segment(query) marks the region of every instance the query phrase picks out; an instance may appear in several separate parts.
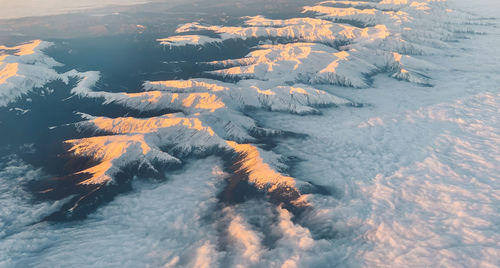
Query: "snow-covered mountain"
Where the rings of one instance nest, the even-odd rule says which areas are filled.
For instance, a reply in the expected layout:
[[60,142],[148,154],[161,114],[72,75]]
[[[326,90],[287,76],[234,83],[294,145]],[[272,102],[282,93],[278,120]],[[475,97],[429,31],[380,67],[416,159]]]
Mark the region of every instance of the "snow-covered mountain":
[[[147,252],[130,250],[125,257],[133,267],[144,254],[166,267],[182,266],[203,267],[221,266],[240,267],[419,266],[496,266],[498,228],[492,227],[498,218],[495,208],[497,177],[494,173],[498,138],[495,114],[500,99],[497,93],[478,93],[461,99],[462,95],[475,90],[474,84],[493,85],[474,76],[472,69],[483,78],[488,76],[479,66],[466,69],[462,57],[474,63],[474,56],[456,44],[466,37],[484,33],[485,20],[455,9],[444,0],[383,0],[379,1],[325,1],[306,7],[294,17],[275,19],[260,16],[242,17],[237,24],[221,25],[193,22],[178,25],[175,35],[156,40],[164,49],[195,51],[211,46],[223,51],[228,44],[256,43],[245,56],[197,63],[208,68],[201,76],[180,80],[141,81],[142,87],[122,93],[108,85],[95,86],[102,77],[97,71],[57,73],[54,68],[62,65],[43,53],[50,43],[36,40],[20,46],[0,48],[0,106],[7,106],[34,89],[57,79],[69,85],[71,78],[77,81],[71,91],[73,97],[120,108],[133,114],[114,117],[100,114],[81,114],[81,121],[72,124],[85,136],[62,141],[69,156],[85,163],[44,190],[41,195],[66,190],[57,206],[46,210],[68,219],[90,212],[85,207],[99,202],[99,195],[116,195],[111,189],[124,183],[121,176],[127,172],[127,181],[137,181],[137,176],[170,175],[168,186],[145,190],[143,195],[119,197],[116,207],[103,207],[96,215],[119,215],[114,219],[106,218],[103,224],[92,222],[76,232],[76,238],[94,232],[109,232],[106,226],[120,226],[123,215],[141,215],[160,220],[168,234],[165,252]],[[125,223],[145,234],[156,228],[151,223],[141,226],[135,218]],[[248,192],[255,192],[263,198],[233,201]],[[54,259],[62,258],[66,242],[54,251]],[[0,174],[22,173],[22,167],[12,170],[0,168]],[[182,176],[173,167],[187,167]]]
[[[224,26],[204,25],[196,22],[180,25],[176,31],[179,35],[157,40],[164,46],[202,46],[231,39],[258,39],[261,43],[243,58],[209,62],[205,63],[217,69],[208,73],[222,79],[229,78],[237,82],[229,83],[214,79],[197,79],[162,81],[145,81],[142,92],[132,93],[121,93],[91,90],[99,78],[99,73],[91,71],[84,73],[73,70],[59,75],[53,68],[60,65],[42,52],[51,43],[36,41],[16,47],[1,47],[6,51],[14,51],[13,55],[2,56],[2,93],[10,98],[3,98],[3,105],[20,97],[32,88],[41,86],[50,81],[59,79],[67,83],[70,77],[80,80],[71,92],[83,98],[101,99],[104,104],[112,103],[141,112],[168,112],[163,115],[149,118],[111,118],[87,116],[88,120],[78,123],[80,129],[90,129],[95,133],[103,133],[92,137],[65,141],[72,156],[92,160],[95,164],[68,176],[76,182],[76,186],[95,190],[114,182],[114,177],[125,168],[133,165],[156,172],[155,165],[180,164],[187,155],[201,155],[214,150],[236,155],[233,159],[234,172],[243,170],[248,181],[260,189],[283,194],[283,199],[293,203],[302,197],[294,179],[279,172],[279,156],[269,152],[274,163],[266,163],[258,147],[259,137],[274,136],[282,133],[278,125],[275,129],[261,128],[247,112],[254,110],[285,112],[302,115],[321,113],[318,107],[354,105],[351,101],[318,88],[318,85],[334,85],[346,87],[365,88],[370,87],[372,75],[387,73],[390,77],[422,85],[431,85],[431,72],[442,68],[414,55],[445,53],[446,42],[465,32],[473,22],[462,13],[448,9],[442,1],[383,1],[379,2],[325,1],[312,6],[305,6],[303,12],[309,16],[286,19],[269,19],[262,16],[244,17],[240,26]],[[212,32],[219,38],[190,33],[199,31]]]
[[[322,84],[361,88],[370,87],[371,76],[380,73],[386,73],[393,78],[423,85],[430,85],[431,72],[441,67],[413,56],[436,53],[445,53],[446,41],[456,35],[470,21],[462,14],[450,10],[441,2],[395,1],[369,2],[370,3],[328,1],[304,8],[304,13],[312,16],[279,20],[265,18],[261,16],[245,17],[241,26],[223,26],[203,25],[197,22],[180,25],[176,31],[179,35],[157,40],[165,46],[201,46],[213,43],[223,44],[224,40],[256,38],[264,42],[243,58],[218,61],[206,63],[217,68],[209,73],[221,78],[238,79],[234,84],[213,79],[196,79],[173,81],[147,81],[144,85],[144,92],[128,93],[94,92],[87,86],[73,90],[81,96],[104,99],[104,103],[113,103],[139,111],[174,111],[179,113],[146,119],[130,118],[98,118],[79,124],[110,135],[67,141],[74,156],[91,158],[98,164],[77,173],[89,176],[79,184],[90,184],[101,185],[113,182],[113,176],[123,168],[134,163],[154,169],[154,162],[168,162],[181,163],[184,156],[216,149],[230,152],[243,157],[243,169],[247,171],[248,180],[259,189],[266,189],[271,192],[278,188],[288,196],[290,187],[298,199],[301,191],[295,187],[294,179],[275,171],[262,161],[258,148],[247,142],[258,142],[256,135],[274,135],[280,132],[279,128],[271,130],[258,127],[253,118],[244,114],[248,110],[267,110],[303,114],[320,113],[317,107],[352,104],[347,100],[315,87]],[[200,31],[213,32],[218,38],[192,34]],[[436,17],[442,17],[437,24]],[[456,22],[451,27],[449,21]],[[165,153],[161,148],[169,148]]]

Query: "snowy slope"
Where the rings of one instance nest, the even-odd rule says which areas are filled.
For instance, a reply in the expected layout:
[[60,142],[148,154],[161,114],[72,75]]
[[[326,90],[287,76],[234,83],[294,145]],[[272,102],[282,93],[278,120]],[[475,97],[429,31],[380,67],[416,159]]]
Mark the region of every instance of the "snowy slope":
[[[140,135],[134,132],[67,141],[71,146],[70,152],[76,157],[91,157],[98,164],[77,173],[88,176],[81,184],[103,185],[112,182],[115,174],[132,163],[146,164],[154,169],[152,162],[182,162],[179,158],[197,151],[206,151],[210,147],[244,156],[261,158],[255,148],[240,149],[243,143],[256,141],[256,135],[275,135],[281,131],[258,127],[253,119],[244,114],[248,109],[290,112],[303,115],[320,112],[314,107],[347,104],[351,102],[313,87],[322,84],[337,85],[351,87],[369,87],[373,75],[384,71],[397,79],[427,85],[430,71],[440,69],[437,64],[415,58],[411,54],[425,54],[418,51],[439,51],[414,42],[403,40],[398,29],[412,25],[413,20],[419,21],[452,12],[439,3],[383,2],[373,5],[373,10],[360,7],[343,8],[324,6],[336,3],[324,2],[312,7],[305,7],[304,12],[312,11],[322,14],[322,18],[295,18],[283,20],[273,20],[258,16],[244,18],[244,26],[214,26],[189,23],[182,25],[177,29],[177,33],[188,33],[194,31],[211,31],[219,35],[221,39],[190,34],[158,39],[161,44],[172,46],[199,45],[231,39],[261,38],[265,39],[282,38],[289,40],[284,44],[261,44],[243,58],[208,63],[218,68],[213,74],[224,78],[228,77],[242,79],[235,83],[229,83],[208,79],[196,79],[181,81],[151,81],[144,84],[144,92],[126,93],[95,92],[90,90],[92,79],[88,85],[75,88],[73,92],[83,97],[104,99],[104,103],[114,103],[139,111],[178,111],[185,120],[199,120],[197,124],[203,129],[207,128],[214,139],[203,139],[201,145],[192,140],[160,139],[152,139],[147,136],[189,135],[194,130],[168,126],[157,128],[159,118],[151,118],[147,126],[143,126]],[[376,20],[373,26],[360,27],[336,22],[333,17],[363,14],[359,21],[366,17]],[[123,128],[133,128],[127,124],[135,124],[143,119],[122,118],[111,124],[124,124]],[[446,18],[434,28],[443,33],[453,35]],[[261,170],[257,160],[254,167],[239,163],[232,165],[243,165],[250,181],[254,181],[251,174],[253,170]],[[268,190],[274,189],[280,182],[268,177]],[[385,11],[388,5],[393,5],[404,11]],[[428,35],[428,40],[441,40],[441,35]],[[95,131],[110,132],[111,130],[95,125]],[[430,24],[417,23],[422,30],[430,29]],[[256,171],[260,177],[267,177],[270,171]],[[164,147],[175,148],[172,152],[160,152]],[[294,179],[284,176],[284,186]],[[294,192],[301,192],[293,186]],[[263,188],[256,183],[257,188]]]
[[[33,88],[42,86],[49,81],[59,79],[59,75],[51,68],[61,65],[40,51],[52,44],[38,40],[26,44],[12,47],[0,46],[0,106],[5,106],[9,103],[14,101]],[[2,50],[5,54],[1,54]]]
[[56,73],[54,67],[62,65],[43,53],[43,50],[51,46],[51,43],[39,40],[35,40],[19,46],[8,47],[0,45],[0,107],[6,106],[10,103],[15,101],[34,88],[39,88],[51,81],[58,80],[68,83],[70,77],[84,78],[88,75],[92,75],[92,82],[81,83],[79,87],[88,86],[92,86],[93,82],[97,81],[99,75],[95,72],[91,72],[83,74],[73,70],[63,74]]
[[[369,78],[374,73],[385,72],[394,78],[426,85],[432,84],[429,80],[430,73],[439,67],[417,59],[413,56],[440,53],[439,49],[443,49],[449,46],[447,42],[463,37],[463,33],[474,33],[470,26],[481,22],[474,21],[467,14],[449,9],[442,2],[395,1],[369,2],[343,1],[325,1],[313,6],[304,6],[304,13],[313,15],[313,17],[287,19],[283,20],[269,19],[261,16],[245,17],[242,26],[223,26],[203,25],[199,23],[189,23],[178,26],[177,32],[183,34],[158,40],[163,44],[168,46],[203,45],[222,42],[229,39],[249,39],[270,40],[283,39],[290,43],[284,45],[278,44],[259,46],[244,59],[225,62],[220,64],[237,65],[233,68],[221,70],[215,73],[225,76],[260,77],[262,79],[272,79],[262,72],[269,72],[275,78],[287,74],[289,81],[301,80],[313,84],[323,83],[359,87],[367,87]],[[217,38],[190,34],[197,31],[210,31],[221,37]],[[324,66],[318,70],[305,71],[297,67],[303,61],[306,68]],[[314,66],[306,60],[315,61]],[[346,59],[345,64],[338,63]]]
[[[68,152],[77,157],[85,157],[94,160],[96,164],[73,175],[82,175],[86,178],[77,185],[105,185],[114,181],[113,177],[123,169],[133,164],[156,171],[153,165],[171,163],[178,164],[182,162],[179,157],[204,154],[209,151],[229,151],[242,157],[231,165],[236,166],[235,173],[245,173],[249,181],[261,190],[266,190],[270,193],[280,192],[282,197],[293,202],[298,201],[300,195],[293,178],[280,174],[263,161],[259,150],[254,145],[237,143],[256,140],[251,136],[257,133],[266,133],[270,135],[279,132],[274,130],[259,128],[253,119],[241,113],[247,109],[260,109],[274,111],[282,111],[300,114],[320,113],[314,106],[337,105],[345,105],[351,102],[306,85],[265,87],[270,84],[250,80],[235,84],[224,83],[211,80],[195,79],[180,81],[164,81],[146,82],[144,86],[147,91],[139,93],[116,93],[92,91],[84,86],[78,86],[73,91],[81,96],[104,99],[104,103],[113,103],[142,111],[178,110],[182,112],[144,119],[134,118],[92,118],[77,125],[82,129],[91,129],[96,132],[109,133],[114,135],[99,136],[65,141],[70,146]],[[84,78],[79,84],[85,84]]]

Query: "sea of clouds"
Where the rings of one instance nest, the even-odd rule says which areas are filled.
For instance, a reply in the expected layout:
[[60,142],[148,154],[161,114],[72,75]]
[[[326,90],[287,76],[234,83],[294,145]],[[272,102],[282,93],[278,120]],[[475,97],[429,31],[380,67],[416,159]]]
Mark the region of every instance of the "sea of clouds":
[[[291,132],[306,134],[306,138],[280,139],[271,153],[259,148],[262,161],[250,162],[260,167],[265,164],[277,172],[286,170],[312,209],[298,215],[265,198],[257,198],[241,203],[228,205],[219,202],[219,196],[231,174],[226,173],[224,160],[214,156],[196,160],[183,159],[183,169],[168,174],[166,181],[133,179],[132,191],[119,196],[81,221],[59,222],[39,222],[44,216],[59,209],[66,200],[34,202],[22,184],[49,175],[14,156],[5,157],[0,168],[0,266],[13,267],[33,266],[132,267],[142,266],[189,267],[382,267],[427,266],[458,267],[495,267],[500,265],[499,195],[500,107],[500,54],[496,48],[500,41],[500,33],[490,12],[499,4],[485,0],[460,2],[459,8],[473,11],[471,30],[487,34],[470,34],[429,55],[410,55],[420,61],[409,69],[421,78],[427,78],[426,83],[391,75],[401,73],[402,66],[383,74],[373,74],[370,81],[360,89],[346,88],[336,76],[332,83],[313,84],[315,88],[343,104],[354,103],[364,105],[336,105],[330,108],[312,107],[322,113],[297,113],[297,104],[283,108],[283,102],[291,101],[266,83],[273,83],[273,74],[290,65],[287,60],[265,53],[273,50],[272,44],[264,44],[255,51],[235,74],[250,73],[252,78],[226,90],[212,92],[205,86],[187,86],[193,92],[211,92],[225,104],[225,115],[239,114],[238,100],[241,88],[254,86],[254,117],[263,126]],[[65,74],[54,73],[54,78],[79,77],[82,82],[72,91],[82,97],[104,97],[111,102],[123,103],[125,107],[136,106],[155,96],[147,83],[141,96],[94,92],[90,88],[98,77],[97,73],[81,73],[75,71]],[[215,129],[215,133],[224,141],[238,138],[237,134],[248,135],[247,127],[231,136],[209,119],[213,110],[188,105],[183,114],[198,118]],[[117,132],[138,134],[137,124],[123,124]],[[277,156],[292,157],[299,160],[285,170]],[[159,91],[174,102],[172,95],[186,87],[170,87]],[[278,46],[283,57],[300,56],[304,46],[292,53]],[[289,73],[276,75],[278,84],[290,81]],[[97,124],[94,117],[86,116],[81,125]],[[378,58],[364,58],[363,66],[377,63]],[[361,55],[367,55],[367,46],[354,46]],[[263,60],[264,64],[252,68],[253,58]],[[52,66],[34,61],[34,65],[50,70]],[[360,70],[347,65],[356,79]],[[312,184],[324,190],[308,192]],[[147,133],[157,133],[157,128],[142,129]],[[237,115],[232,121],[250,122]],[[307,108],[316,102],[298,102]],[[150,146],[156,144],[145,138],[144,143]],[[214,27],[216,31],[236,30]],[[432,70],[421,66],[440,66]],[[173,37],[166,45],[175,45]],[[224,65],[223,71],[235,67]],[[266,36],[274,30],[263,30]],[[264,82],[256,80],[266,75]],[[447,8],[455,8],[453,1]],[[228,86],[216,81],[217,86]],[[179,45],[186,45],[184,38]]]

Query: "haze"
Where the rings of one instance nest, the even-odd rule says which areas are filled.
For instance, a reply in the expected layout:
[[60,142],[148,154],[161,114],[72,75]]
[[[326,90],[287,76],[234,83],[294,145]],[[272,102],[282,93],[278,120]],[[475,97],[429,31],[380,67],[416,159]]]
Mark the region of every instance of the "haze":
[[53,0],[26,0],[20,1],[0,0],[0,19],[10,19],[26,17],[53,15],[62,14],[80,11],[90,9],[116,5],[128,5],[141,4],[153,1],[149,0],[81,0],[75,1]]

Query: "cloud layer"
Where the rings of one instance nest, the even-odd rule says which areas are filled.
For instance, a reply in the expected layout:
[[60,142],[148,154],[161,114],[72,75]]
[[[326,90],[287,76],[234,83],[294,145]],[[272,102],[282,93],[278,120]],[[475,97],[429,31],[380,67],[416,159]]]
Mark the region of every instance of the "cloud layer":
[[[397,266],[495,266],[498,254],[497,178],[498,126],[495,114],[500,106],[500,96],[492,89],[499,80],[490,76],[491,69],[498,67],[498,55],[492,52],[499,38],[482,36],[483,45],[478,48],[473,40],[459,39],[488,28],[483,19],[473,20],[463,13],[451,9],[442,1],[385,0],[380,2],[326,1],[305,8],[301,17],[279,20],[258,16],[241,18],[241,25],[204,25],[197,22],[179,25],[176,36],[159,39],[161,44],[174,49],[191,49],[215,44],[222,48],[231,39],[261,42],[242,58],[200,63],[212,67],[207,77],[182,80],[146,81],[136,93],[98,91],[93,87],[99,78],[99,73],[70,71],[61,75],[52,70],[56,63],[45,58],[36,41],[20,48],[1,48],[12,54],[1,59],[34,66],[54,75],[39,81],[35,72],[26,75],[14,68],[4,68],[4,85],[16,82],[17,98],[35,86],[57,79],[78,78],[72,92],[76,96],[114,104],[131,111],[153,112],[156,116],[134,117],[111,117],[84,115],[76,127],[91,136],[64,141],[72,158],[88,160],[86,166],[60,179],[73,189],[65,200],[36,203],[37,213],[30,211],[22,188],[9,192],[13,181],[6,181],[0,193],[7,200],[1,223],[7,227],[0,245],[1,252],[8,252],[0,261],[5,266],[50,266],[54,264],[72,266],[252,267]],[[8,223],[14,221],[27,222],[58,210],[69,219],[97,195],[123,182],[120,177],[125,170],[130,176],[129,180],[134,191],[121,195],[80,222],[53,223],[43,222],[20,227]],[[39,175],[21,162],[9,161],[0,174],[23,181]],[[145,169],[149,174],[163,175],[163,168],[170,165],[183,166],[159,177],[160,182],[137,178]],[[453,57],[448,55],[463,53],[457,39],[474,53]],[[273,150],[261,144],[276,137],[280,138]],[[37,57],[26,64],[20,50]],[[244,197],[231,199],[223,197],[228,193]],[[199,31],[212,31],[211,37],[200,35]],[[23,80],[36,81],[19,88]]]

